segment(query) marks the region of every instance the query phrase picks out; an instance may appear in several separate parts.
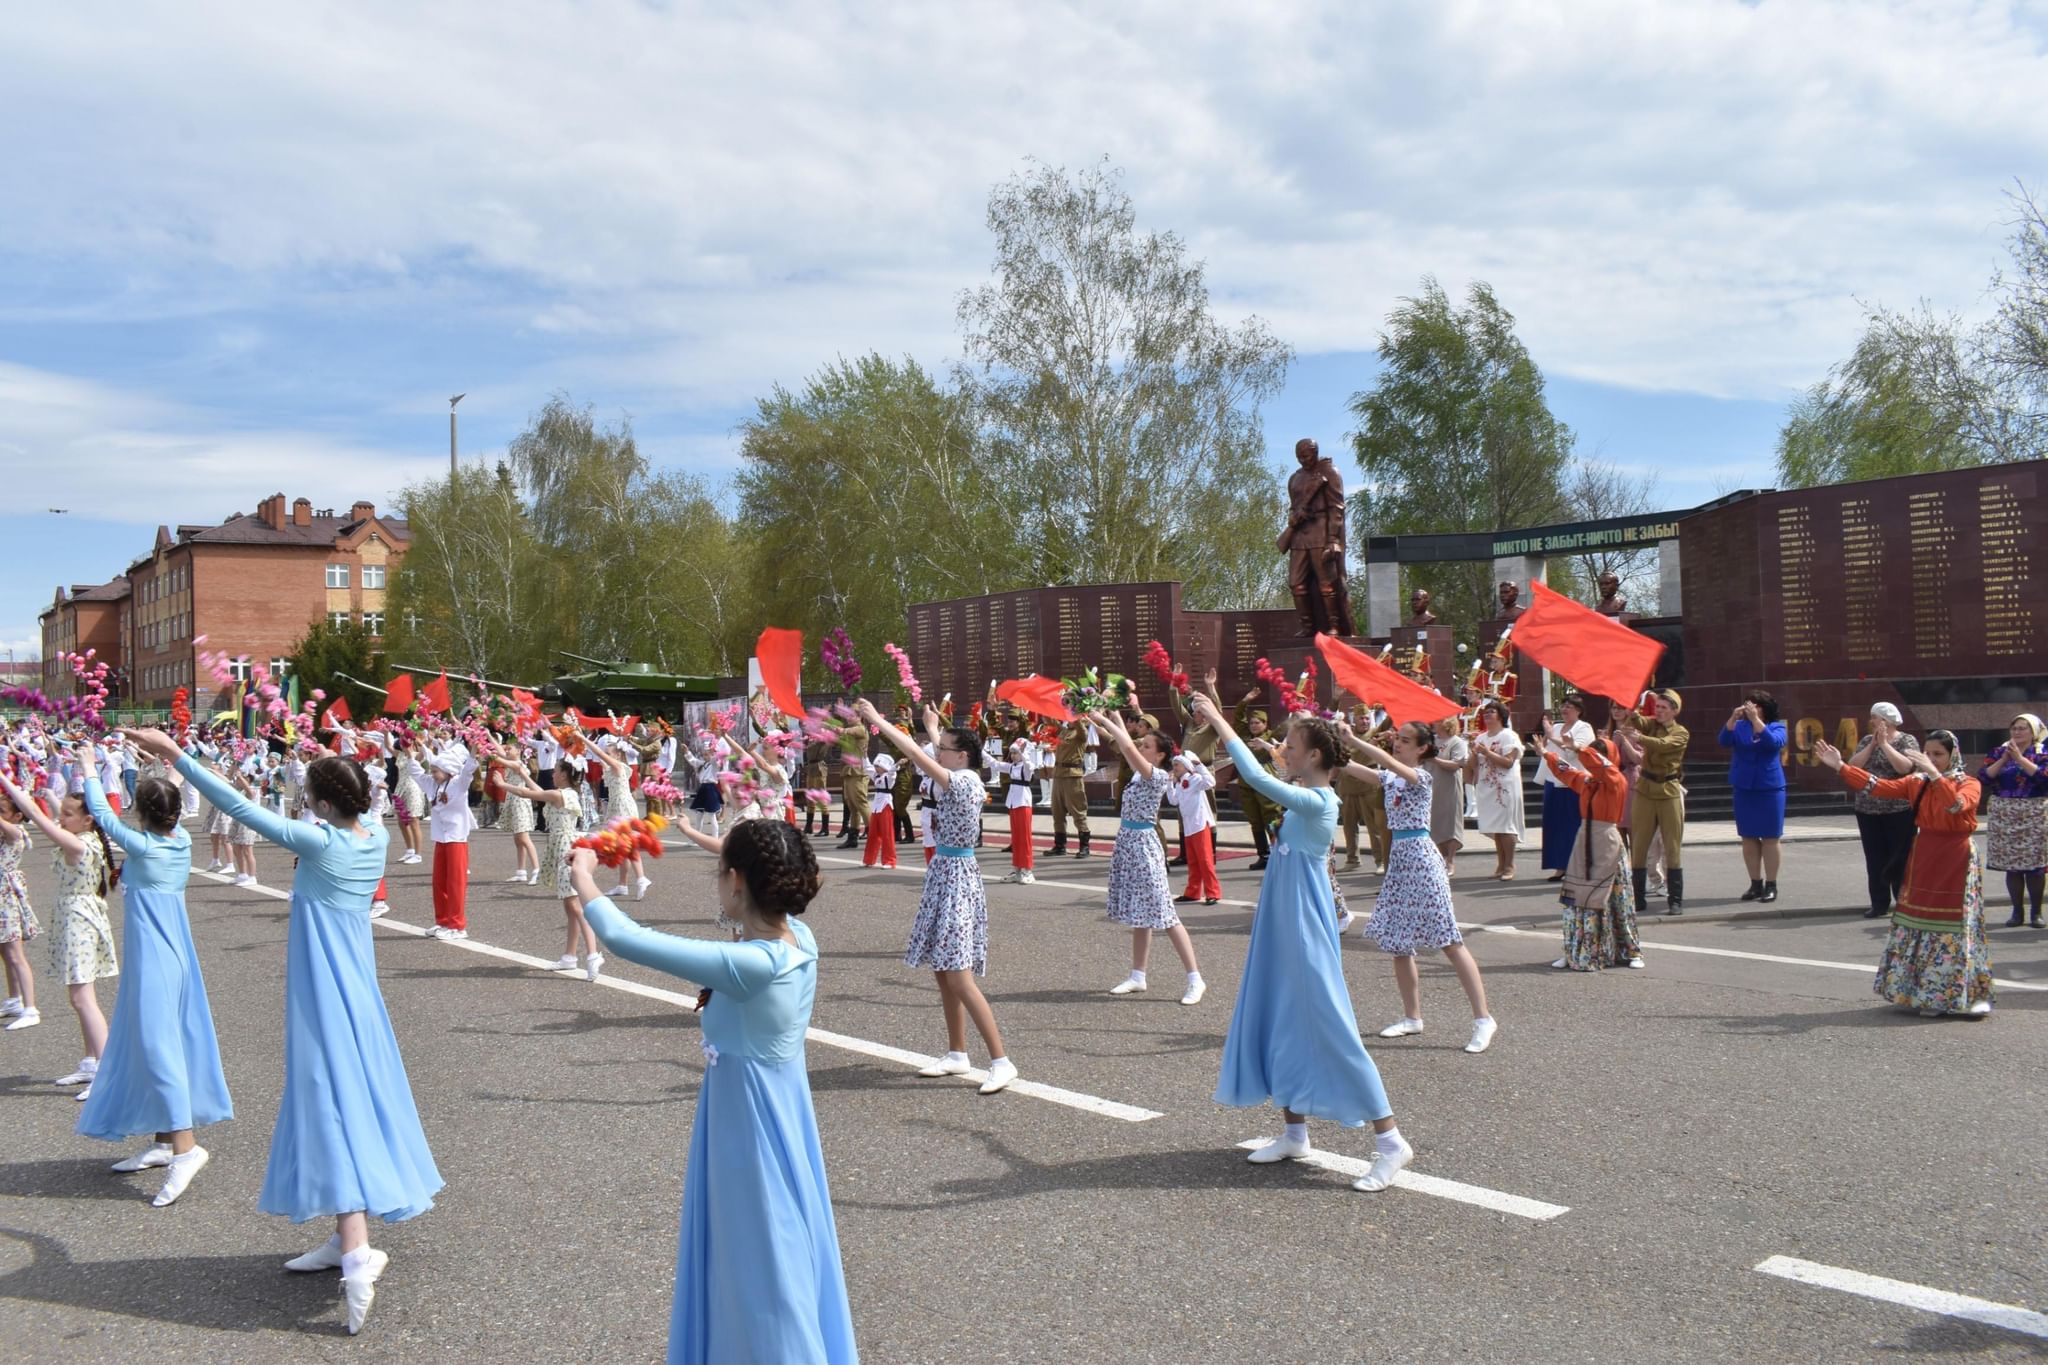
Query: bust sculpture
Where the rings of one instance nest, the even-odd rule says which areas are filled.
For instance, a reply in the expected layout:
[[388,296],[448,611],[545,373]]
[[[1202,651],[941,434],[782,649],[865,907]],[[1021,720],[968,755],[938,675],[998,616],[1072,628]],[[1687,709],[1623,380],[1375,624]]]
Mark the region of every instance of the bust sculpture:
[[1343,483],[1334,463],[1321,457],[1316,441],[1305,437],[1296,444],[1295,451],[1300,467],[1288,481],[1289,513],[1287,527],[1277,540],[1278,548],[1289,555],[1289,585],[1300,620],[1299,636],[1305,639],[1319,632],[1348,637],[1356,633],[1348,597],[1345,560],[1345,503]]
[[1498,586],[1499,613],[1497,619],[1511,620],[1519,616],[1524,609],[1519,604],[1519,586],[1510,581],[1502,581]]
[[1597,581],[1601,596],[1595,608],[1598,614],[1617,617],[1626,613],[1628,605],[1627,599],[1621,595],[1619,578],[1611,572],[1599,574]]
[[1430,610],[1432,595],[1428,590],[1417,588],[1411,596],[1411,613],[1406,625],[1412,628],[1424,628],[1436,623],[1439,618]]

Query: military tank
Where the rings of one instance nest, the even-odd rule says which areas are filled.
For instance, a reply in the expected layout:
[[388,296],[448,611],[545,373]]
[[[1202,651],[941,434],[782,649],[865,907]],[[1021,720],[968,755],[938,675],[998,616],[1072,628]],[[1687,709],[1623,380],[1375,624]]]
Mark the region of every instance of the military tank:
[[[674,674],[661,671],[651,663],[607,661],[558,650],[559,657],[589,666],[588,671],[561,675],[537,687],[488,679],[481,680],[492,689],[520,688],[535,693],[551,711],[573,707],[582,713],[601,717],[609,713],[678,719],[686,703],[717,700],[722,694],[716,678]],[[396,669],[427,678],[438,677],[443,670],[394,663]]]

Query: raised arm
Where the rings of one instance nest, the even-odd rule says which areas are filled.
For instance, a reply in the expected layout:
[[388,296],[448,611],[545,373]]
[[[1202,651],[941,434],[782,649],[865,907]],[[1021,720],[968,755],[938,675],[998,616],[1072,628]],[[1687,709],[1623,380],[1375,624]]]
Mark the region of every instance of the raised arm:
[[68,862],[75,865],[84,852],[84,844],[80,838],[68,831],[44,814],[40,806],[29,794],[0,771],[0,789],[5,791],[18,809],[24,813],[37,827],[59,847]]
[[[921,771],[943,787],[951,782],[952,772],[941,764],[909,735],[885,719],[871,703],[863,698],[855,703],[856,714],[888,742],[892,744]],[[928,703],[925,710],[927,732],[937,731],[938,712]]]
[[744,1000],[773,980],[777,969],[773,952],[765,943],[753,941],[731,944],[674,936],[640,925],[599,892],[591,873],[597,859],[590,849],[577,849],[572,855],[571,872],[575,890],[589,924],[607,948],[622,958]]
[[1104,711],[1101,718],[1102,727],[1109,733],[1125,763],[1143,780],[1151,779],[1156,769],[1138,750],[1121,718],[1112,712]]
[[291,820],[243,796],[229,784],[184,753],[162,731],[123,729],[121,733],[143,750],[173,761],[178,772],[220,810],[266,838],[303,856],[317,852],[324,848],[330,832],[320,824]]
[[142,853],[149,845],[147,838],[138,830],[123,823],[108,803],[98,773],[97,754],[92,750],[87,750],[93,760],[85,785],[85,804],[96,825],[114,843],[130,856]]

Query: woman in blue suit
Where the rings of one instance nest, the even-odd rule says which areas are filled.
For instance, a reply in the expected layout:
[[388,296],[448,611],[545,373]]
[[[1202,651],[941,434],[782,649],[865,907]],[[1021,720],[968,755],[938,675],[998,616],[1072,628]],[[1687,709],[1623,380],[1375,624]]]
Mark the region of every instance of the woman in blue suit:
[[1733,789],[1735,820],[1751,885],[1740,899],[1768,903],[1776,900],[1787,787],[1782,759],[1788,736],[1775,699],[1767,691],[1755,690],[1747,694],[1718,735],[1720,744],[1731,751],[1730,783]]

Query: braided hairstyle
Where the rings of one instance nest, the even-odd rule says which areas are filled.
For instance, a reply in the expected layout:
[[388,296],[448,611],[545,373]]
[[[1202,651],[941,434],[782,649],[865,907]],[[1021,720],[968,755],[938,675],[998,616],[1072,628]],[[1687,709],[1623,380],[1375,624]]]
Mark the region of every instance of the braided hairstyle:
[[370,782],[361,764],[353,759],[330,755],[317,760],[308,767],[304,787],[304,798],[309,806],[315,801],[325,801],[340,815],[346,818],[360,817],[370,809],[372,794]]
[[[105,833],[95,820],[90,825],[90,834],[99,843],[101,868],[97,894],[104,899],[119,880],[119,871],[113,857],[112,847]],[[79,814],[90,816],[85,797],[75,794],[64,796],[60,810],[67,814],[74,803]]]
[[1300,714],[1291,719],[1290,728],[1301,735],[1304,741],[1314,754],[1323,771],[1334,772],[1346,765],[1348,757],[1334,727],[1326,720],[1312,715]]
[[176,831],[182,814],[182,798],[177,788],[163,778],[147,777],[137,782],[134,803],[140,823],[148,832],[159,835],[168,835]]
[[753,905],[765,916],[801,915],[821,888],[822,880],[813,850],[796,828],[785,821],[759,818],[738,821],[724,837],[720,870],[737,871],[742,877]]

